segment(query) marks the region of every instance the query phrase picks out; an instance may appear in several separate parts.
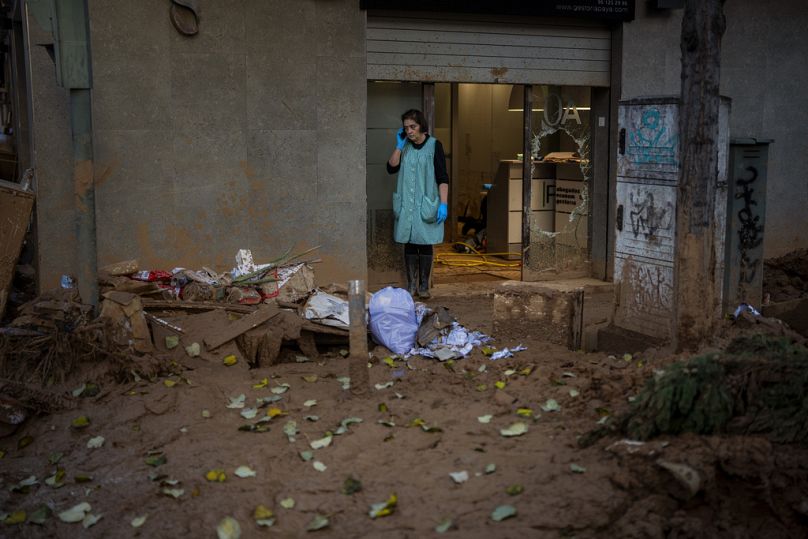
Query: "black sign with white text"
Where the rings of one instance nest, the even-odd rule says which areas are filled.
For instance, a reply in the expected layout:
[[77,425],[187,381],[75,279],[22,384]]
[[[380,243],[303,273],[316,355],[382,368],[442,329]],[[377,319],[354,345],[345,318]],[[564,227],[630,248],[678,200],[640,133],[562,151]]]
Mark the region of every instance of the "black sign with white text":
[[527,16],[566,16],[620,22],[634,20],[635,0],[512,0],[404,0],[360,0],[360,9],[408,11],[430,11]]

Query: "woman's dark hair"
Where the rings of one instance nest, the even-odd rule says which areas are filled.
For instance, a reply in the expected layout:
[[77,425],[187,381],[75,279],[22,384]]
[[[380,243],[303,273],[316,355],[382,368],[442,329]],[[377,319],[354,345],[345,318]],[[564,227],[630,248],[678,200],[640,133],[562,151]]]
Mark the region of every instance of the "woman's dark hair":
[[409,119],[413,121],[419,125],[421,133],[427,133],[429,130],[428,122],[424,114],[419,110],[415,109],[411,109],[403,113],[401,117],[402,124],[405,119]]

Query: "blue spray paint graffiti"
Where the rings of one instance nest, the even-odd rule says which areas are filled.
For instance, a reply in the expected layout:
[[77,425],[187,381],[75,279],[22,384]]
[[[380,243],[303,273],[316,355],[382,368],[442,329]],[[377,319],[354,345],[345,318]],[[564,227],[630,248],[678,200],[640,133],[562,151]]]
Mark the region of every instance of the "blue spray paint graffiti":
[[671,134],[662,120],[661,111],[657,108],[650,108],[643,111],[639,126],[630,132],[630,143],[628,147],[628,156],[630,161],[635,164],[678,165],[676,154],[678,145],[678,136]]

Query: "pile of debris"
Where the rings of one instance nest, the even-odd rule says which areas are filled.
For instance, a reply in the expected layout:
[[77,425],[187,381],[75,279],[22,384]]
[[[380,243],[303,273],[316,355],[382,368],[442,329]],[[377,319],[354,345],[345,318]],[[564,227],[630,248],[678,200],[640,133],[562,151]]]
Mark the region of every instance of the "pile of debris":
[[281,360],[284,344],[293,357],[300,354],[313,358],[318,355],[315,339],[345,345],[348,336],[347,291],[337,286],[315,289],[313,265],[316,260],[293,262],[312,250],[291,257],[289,253],[268,264],[256,265],[249,250],[240,250],[236,257],[237,266],[231,271],[220,274],[210,269],[143,270],[135,259],[108,265],[99,270],[99,316],[92,318],[92,306],[83,304],[74,280],[68,276],[62,277],[61,288],[47,292],[18,308],[15,317],[7,327],[0,328],[0,377],[11,383],[20,381],[49,386],[63,382],[78,364],[88,360],[103,359],[105,368],[116,378],[152,377],[184,356],[218,359],[232,356],[253,365],[270,365]]

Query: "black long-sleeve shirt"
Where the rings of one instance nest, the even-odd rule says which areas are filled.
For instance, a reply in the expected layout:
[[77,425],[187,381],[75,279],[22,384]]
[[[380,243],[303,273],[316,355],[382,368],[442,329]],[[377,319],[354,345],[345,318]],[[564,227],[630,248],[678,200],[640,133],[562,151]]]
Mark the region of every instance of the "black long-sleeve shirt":
[[[443,147],[440,141],[436,139],[435,142],[435,150],[433,159],[435,172],[436,183],[439,184],[449,184],[449,177],[447,171],[445,155]],[[394,167],[387,162],[387,170],[389,174],[394,174],[398,172],[400,168],[400,164]],[[426,143],[430,136],[427,134],[425,139],[421,144],[417,144],[410,142],[415,149],[421,149]]]

